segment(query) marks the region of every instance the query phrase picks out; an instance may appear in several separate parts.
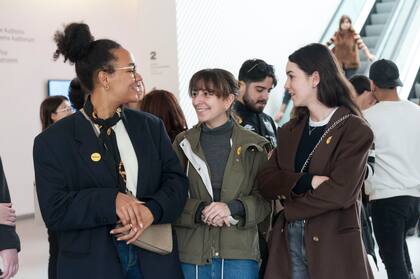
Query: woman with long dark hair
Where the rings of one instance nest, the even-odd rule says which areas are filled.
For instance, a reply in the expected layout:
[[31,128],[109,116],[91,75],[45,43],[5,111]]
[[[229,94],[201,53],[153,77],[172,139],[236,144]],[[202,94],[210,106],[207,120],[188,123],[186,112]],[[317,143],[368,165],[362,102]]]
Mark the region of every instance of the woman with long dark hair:
[[185,117],[183,111],[179,105],[177,100],[173,93],[165,90],[153,90],[145,95],[141,103],[140,110],[151,113],[162,119],[162,120],[165,125],[166,130],[172,142],[179,133],[188,129]]
[[72,23],[65,27],[64,32],[58,31],[55,36],[57,47],[54,58],[61,56],[75,64],[76,74],[82,85],[90,94],[81,110],[50,127],[36,137],[34,144],[34,161],[37,192],[42,215],[48,229],[57,233],[60,248],[57,260],[57,275],[59,279],[74,278],[99,279],[182,278],[176,243],[176,236],[172,234],[173,250],[165,256],[132,245],[152,224],[173,223],[181,213],[187,196],[187,181],[161,121],[152,115],[123,108],[125,103],[137,101],[141,92],[139,84],[140,79],[132,54],[116,42],[108,39],[94,40],[88,25],[81,23]]
[[271,237],[268,263],[265,278],[309,278],[313,279],[338,278],[373,278],[362,241],[360,226],[361,189],[364,179],[367,156],[373,140],[373,134],[351,98],[353,89],[340,70],[335,58],[327,47],[320,44],[309,44],[290,55],[286,68],[287,80],[284,86],[290,93],[295,106],[294,117],[278,130],[278,145],[268,163],[259,173],[257,178],[261,194],[266,198],[271,200],[280,199],[285,209],[277,216]]

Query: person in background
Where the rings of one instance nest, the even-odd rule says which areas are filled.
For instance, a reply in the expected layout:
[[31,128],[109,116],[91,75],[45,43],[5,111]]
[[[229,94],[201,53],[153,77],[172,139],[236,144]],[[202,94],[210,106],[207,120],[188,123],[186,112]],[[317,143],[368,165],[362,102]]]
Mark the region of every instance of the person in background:
[[373,134],[357,107],[352,100],[352,87],[342,73],[336,60],[330,50],[322,44],[310,44],[295,51],[289,57],[286,69],[287,79],[284,87],[290,92],[295,109],[292,119],[278,130],[278,146],[274,151],[269,161],[256,176],[261,195],[270,200],[280,199],[284,207],[283,211],[277,216],[271,236],[268,264],[264,278],[321,279],[329,278],[352,279],[369,279],[373,277],[360,233],[360,216],[361,190],[364,180],[368,153],[373,141]]
[[[41,103],[40,108],[40,118],[42,126],[42,132],[48,128],[53,124],[62,119],[72,114],[73,111],[68,99],[64,96],[59,95],[57,96],[49,96]],[[57,260],[59,252],[59,248],[58,235],[55,231],[48,229],[47,231],[48,235],[49,249],[48,276],[49,279],[53,279],[57,278]],[[39,207],[38,201],[36,198],[36,206],[37,212]]]
[[194,74],[190,80],[189,89],[193,107],[196,111],[199,123],[191,129],[181,133],[176,137],[173,146],[186,172],[190,182],[189,195],[185,208],[176,224],[177,233],[183,272],[186,279],[236,278],[247,279],[258,279],[260,253],[257,226],[271,212],[270,204],[259,195],[255,182],[255,175],[267,158],[268,141],[262,137],[243,128],[230,117],[231,106],[238,92],[238,83],[231,73],[222,69],[205,69]]
[[[375,250],[375,242],[373,236],[373,231],[372,224],[370,218],[370,208],[369,197],[365,193],[365,185],[362,188],[362,200],[363,204],[361,208],[361,215],[362,235],[365,247],[368,254],[372,256],[376,265],[377,265],[377,260]],[[355,93],[354,100],[358,107],[362,112],[377,103],[377,101],[373,95],[371,90],[370,81],[366,76],[362,75],[355,75],[349,80],[355,89]],[[373,143],[369,153],[366,172],[365,179],[366,180],[370,179],[374,173],[375,155],[375,146]],[[365,184],[370,183],[365,181]]]
[[334,45],[332,50],[345,73],[345,75],[348,79],[352,77],[357,71],[360,66],[359,49],[363,50],[364,53],[369,61],[373,61],[375,57],[369,50],[361,38],[359,34],[356,33],[352,25],[352,22],[349,16],[344,15],[340,18],[339,25],[339,29],[335,33],[331,39],[327,42],[327,46]]
[[244,62],[240,68],[238,77],[239,83],[239,95],[233,106],[233,111],[239,119],[238,121],[243,127],[260,135],[269,140],[272,149],[276,146],[276,126],[272,118],[263,112],[269,98],[271,90],[277,85],[277,81],[273,66],[260,59],[251,59]]
[[69,88],[69,99],[72,106],[75,110],[79,110],[83,108],[85,102],[89,94],[82,86],[78,78],[76,76],[71,82]]
[[183,111],[179,105],[177,100],[173,93],[165,90],[153,90],[145,95],[141,103],[140,110],[153,114],[161,119],[165,125],[166,130],[172,142],[179,133],[188,129],[185,117]]
[[65,26],[64,31],[57,31],[54,37],[57,47],[54,58],[63,57],[75,66],[76,73],[83,87],[91,93],[82,109],[49,127],[35,138],[33,152],[36,186],[41,212],[48,229],[57,232],[60,247],[57,262],[57,276],[61,279],[100,279],[105,278],[122,279],[183,278],[178,255],[176,235],[172,233],[173,251],[165,256],[131,245],[151,224],[168,224],[174,222],[183,210],[187,196],[188,181],[173,150],[162,121],[153,115],[124,108],[124,104],[137,101],[139,97],[138,75],[132,54],[115,41],[107,39],[94,40],[88,25],[81,23],[72,23]]
[[370,80],[366,76],[362,75],[355,75],[349,80],[355,89],[356,94],[355,99],[355,101],[361,111],[363,111],[369,108],[378,102],[372,93],[371,89]]
[[414,276],[406,241],[406,233],[408,229],[414,226],[419,218],[420,190],[420,174],[419,170],[420,162],[420,129],[418,129],[418,121],[420,117],[420,107],[407,100],[401,100],[398,94],[397,87],[402,86],[397,65],[390,60],[382,59],[372,63],[369,72],[372,93],[379,102],[365,111],[364,116],[369,123],[375,135],[375,175],[371,177],[366,185],[366,192],[369,196],[374,234],[379,247],[379,253],[384,264],[389,279],[412,279]]
[[3,270],[0,269],[0,278],[7,279],[14,277],[17,273],[19,268],[18,253],[20,250],[20,241],[15,229],[16,221],[16,214],[11,202],[8,186],[4,172],[1,157],[0,158],[0,262],[2,262]]
[[58,96],[49,96],[41,103],[40,108],[40,118],[42,126],[42,132],[48,128],[53,124],[62,119],[72,114],[73,110],[66,96],[56,95]]

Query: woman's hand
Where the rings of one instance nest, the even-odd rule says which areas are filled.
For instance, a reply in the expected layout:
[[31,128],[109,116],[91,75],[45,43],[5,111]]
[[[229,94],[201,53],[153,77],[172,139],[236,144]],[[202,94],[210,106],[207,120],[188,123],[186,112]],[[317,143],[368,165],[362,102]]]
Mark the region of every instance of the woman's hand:
[[3,273],[0,277],[2,279],[7,279],[11,278],[16,275],[17,272],[19,267],[18,260],[18,253],[16,249],[5,249],[1,251],[0,252],[0,258],[2,259],[3,265],[3,269],[4,267]]
[[136,203],[132,204],[132,209],[135,213],[136,217],[135,220],[141,225],[137,226],[133,225],[134,221],[130,220],[128,224],[122,226],[112,230],[110,233],[116,236],[118,241],[127,241],[127,244],[130,244],[139,238],[142,233],[154,222],[154,218],[151,212],[142,202],[136,201]]
[[231,214],[230,210],[227,204],[222,202],[212,202],[212,203],[204,208],[202,212],[202,218],[203,222],[209,225],[222,227],[224,223],[225,224],[229,224],[229,222],[225,220],[231,215]]
[[312,179],[311,184],[312,188],[315,190],[324,182],[330,179],[330,178],[326,176],[322,176],[314,175]]
[[0,203],[0,224],[11,226],[15,226],[16,220],[16,214],[14,209],[12,208],[12,204],[10,203]]

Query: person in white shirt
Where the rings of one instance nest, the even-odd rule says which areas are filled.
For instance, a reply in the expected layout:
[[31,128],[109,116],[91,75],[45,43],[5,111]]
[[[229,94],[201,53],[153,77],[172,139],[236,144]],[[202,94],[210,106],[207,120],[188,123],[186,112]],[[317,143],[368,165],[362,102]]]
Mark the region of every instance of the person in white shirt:
[[364,112],[365,119],[369,122],[374,133],[376,150],[375,173],[369,180],[366,191],[372,204],[372,218],[375,236],[378,243],[380,255],[385,265],[389,279],[399,279],[414,278],[405,238],[406,230],[413,226],[412,222],[419,219],[420,187],[420,129],[418,129],[418,121],[420,117],[420,107],[408,101],[400,99],[396,88],[403,85],[399,78],[399,72],[397,66],[391,60],[381,59],[372,64],[369,74],[373,94],[379,102]]

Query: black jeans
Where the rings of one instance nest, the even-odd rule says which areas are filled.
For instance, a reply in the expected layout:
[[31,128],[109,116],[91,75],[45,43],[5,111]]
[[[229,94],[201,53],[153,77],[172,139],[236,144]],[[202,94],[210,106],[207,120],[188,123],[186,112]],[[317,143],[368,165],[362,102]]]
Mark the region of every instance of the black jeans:
[[409,279],[409,273],[412,269],[411,262],[405,238],[406,232],[412,225],[412,220],[419,219],[418,205],[420,202],[420,198],[409,196],[397,196],[397,197],[375,200],[371,202],[371,210],[374,232],[379,248],[379,253],[387,271],[388,279]]

